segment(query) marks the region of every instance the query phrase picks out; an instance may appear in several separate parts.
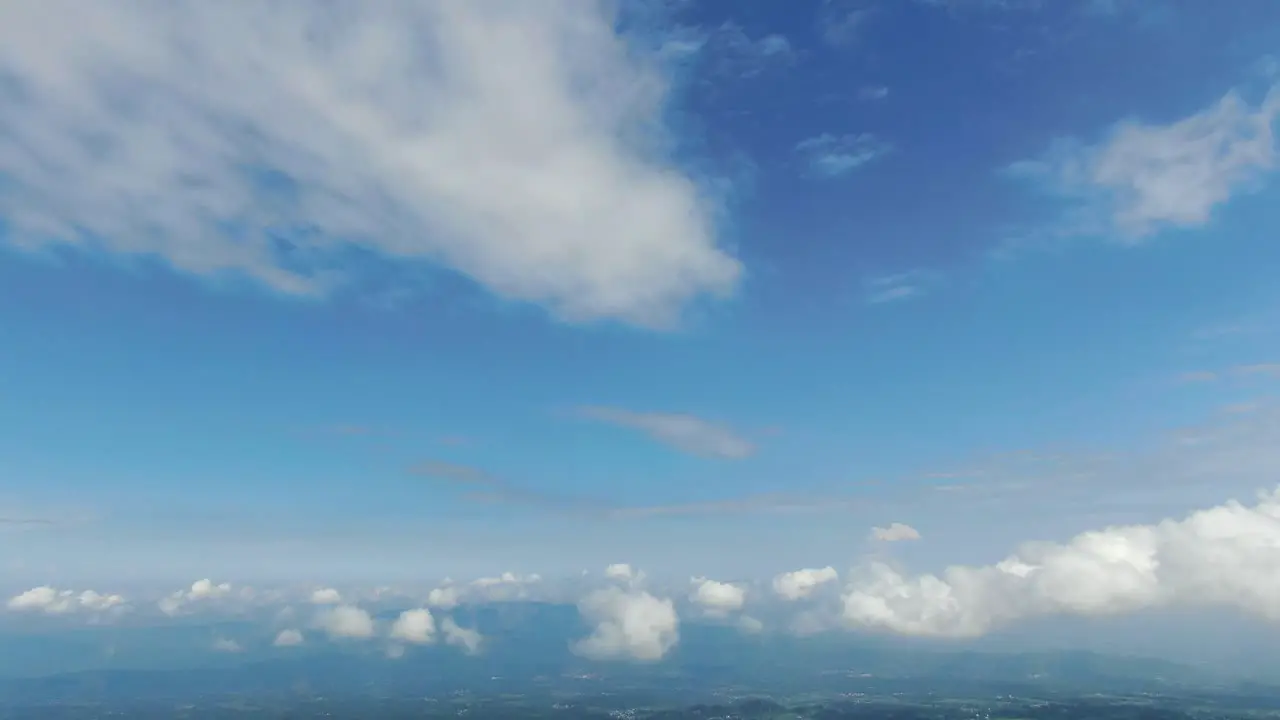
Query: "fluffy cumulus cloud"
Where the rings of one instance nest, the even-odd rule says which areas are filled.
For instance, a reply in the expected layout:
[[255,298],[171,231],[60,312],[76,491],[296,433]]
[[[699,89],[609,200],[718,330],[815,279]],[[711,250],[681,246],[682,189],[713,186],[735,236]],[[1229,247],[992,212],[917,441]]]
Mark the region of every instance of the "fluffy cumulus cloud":
[[745,603],[746,591],[740,586],[700,577],[691,578],[694,588],[690,596],[690,601],[710,615],[722,617],[728,614],[742,609]]
[[909,576],[883,563],[874,563],[855,575],[842,596],[842,619],[847,626],[926,636],[974,637],[1017,619],[1054,614],[1093,615],[1115,614],[1171,605],[1232,607],[1277,622],[1280,616],[1280,492],[1266,493],[1252,506],[1234,501],[1150,525],[1119,526],[1083,533],[1064,543],[1034,543],[991,566],[951,566],[941,573]]
[[318,617],[318,626],[332,638],[345,639],[365,639],[373,637],[375,633],[375,622],[368,612],[356,606],[348,605],[339,605],[325,611]]
[[230,597],[233,590],[231,583],[216,583],[206,578],[194,582],[188,589],[176,591],[160,600],[157,605],[162,612],[169,616],[177,615],[190,610],[194,606]]
[[700,296],[724,296],[736,290],[743,268],[716,240],[717,209],[696,180],[662,158],[667,84],[660,61],[632,51],[604,0],[568,3],[386,1],[226,3],[148,0],[50,1],[7,5],[0,36],[0,164],[6,171],[0,209],[10,228],[5,238],[27,248],[62,242],[137,257],[160,257],[182,271],[204,275],[238,272],[286,293],[320,294],[350,279],[337,272],[338,259],[354,247],[393,261],[427,261],[458,271],[503,297],[543,304],[568,320],[615,319],[643,325],[670,324],[685,304]]
[[776,594],[786,600],[793,601],[809,597],[820,587],[838,579],[838,572],[832,567],[828,566],[821,568],[807,568],[780,574],[773,579],[772,586]]
[[274,639],[273,645],[277,647],[295,647],[303,644],[305,639],[302,633],[296,629],[286,629],[279,632]]
[[679,638],[679,622],[674,603],[669,599],[660,599],[642,590],[627,590],[616,586],[596,590],[586,595],[578,604],[580,615],[595,628],[590,635],[574,643],[572,647],[577,654],[593,659],[654,661],[662,659],[677,643]]
[[125,607],[125,598],[117,594],[102,594],[92,590],[77,592],[70,590],[61,590],[48,586],[40,586],[26,591],[13,597],[6,603],[10,610],[24,612],[37,612],[54,615],[65,614],[80,611],[101,612]]
[[336,605],[342,602],[341,594],[336,589],[330,588],[321,588],[312,592],[310,596],[310,603],[320,605]]
[[756,448],[749,440],[733,430],[720,424],[688,414],[672,413],[637,412],[617,408],[597,407],[580,408],[580,413],[587,418],[639,431],[659,442],[686,453],[698,456],[731,460],[741,460],[753,454]]
[[1122,237],[1135,241],[1165,227],[1194,227],[1208,223],[1213,210],[1239,192],[1255,189],[1262,177],[1278,166],[1273,127],[1280,114],[1280,85],[1275,86],[1258,104],[1251,104],[1237,92],[1230,92],[1205,110],[1168,124],[1151,124],[1135,120],[1119,123],[1104,141],[1091,146],[1076,140],[1060,140],[1040,159],[1015,163],[1011,169],[1015,175],[1033,178],[1066,195],[1085,200],[1084,230],[1095,230],[1101,222],[1120,232]]
[[429,609],[422,608],[403,611],[393,624],[390,631],[390,637],[395,640],[415,644],[428,644],[433,642],[436,630],[435,621]]
[[428,594],[427,604],[433,607],[447,610],[455,607],[461,603],[461,590],[455,586],[450,585],[432,589]]
[[898,522],[894,522],[886,527],[874,527],[871,532],[872,539],[882,542],[898,542],[919,540],[921,537],[920,533],[912,526]]

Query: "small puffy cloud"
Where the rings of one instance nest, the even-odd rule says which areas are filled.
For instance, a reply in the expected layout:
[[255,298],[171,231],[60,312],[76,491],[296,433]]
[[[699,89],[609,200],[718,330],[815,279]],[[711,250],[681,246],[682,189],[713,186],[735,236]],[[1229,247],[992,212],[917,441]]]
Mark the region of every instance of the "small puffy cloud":
[[605,577],[614,580],[629,581],[638,575],[628,563],[615,563],[606,567],[605,572]]
[[715,616],[722,616],[741,609],[745,603],[746,592],[742,587],[732,584],[699,577],[695,577],[690,580],[695,586],[690,596],[690,600],[709,614]]
[[433,589],[428,593],[427,604],[433,607],[447,610],[456,607],[460,602],[461,591],[455,586],[445,586]]
[[1249,507],[1235,501],[1150,525],[1117,526],[1083,533],[1064,543],[1033,543],[992,566],[951,566],[940,574],[908,576],[882,563],[873,563],[855,575],[842,596],[842,619],[847,626],[926,636],[973,637],[1019,619],[1048,615],[1108,615],[1170,605],[1231,607],[1280,623],[1280,494],[1280,488]]
[[336,589],[330,588],[320,588],[312,592],[310,596],[310,603],[320,605],[336,605],[342,603],[342,596]]
[[229,653],[238,653],[243,651],[243,647],[236,640],[225,638],[216,638],[213,644],[213,649],[218,652]]
[[179,590],[160,600],[157,605],[162,612],[171,616],[180,614],[188,609],[191,605],[213,600],[223,599],[231,595],[233,586],[229,583],[215,583],[207,578],[196,581],[186,590]]
[[374,621],[368,612],[358,607],[349,605],[339,605],[323,612],[319,617],[318,622],[319,626],[332,638],[363,639],[372,637],[375,632]]
[[592,634],[572,644],[574,652],[590,659],[612,660],[629,659],[643,661],[656,661],[665,656],[679,640],[679,623],[674,604],[670,599],[660,599],[646,592],[615,587],[607,587],[591,592],[578,603],[579,612],[586,621],[595,626]]
[[444,636],[446,644],[460,648],[470,655],[478,652],[483,641],[481,634],[475,629],[461,627],[450,617],[445,617],[440,624],[440,629]]
[[[670,325],[689,301],[736,291],[743,268],[718,242],[715,195],[660,153],[669,81],[662,63],[634,51],[607,3],[475,2],[233,3],[175,0],[158,12],[147,2],[80,3],[73,0],[47,0],[7,13],[0,29],[0,163],[7,177],[0,194],[7,241],[26,248],[61,242],[128,256],[162,258],[181,271],[209,277],[238,272],[281,292],[315,295],[357,279],[335,269],[334,258],[354,248],[396,263],[437,262],[505,298],[537,303],[570,320],[612,319],[647,326]],[[783,43],[766,37],[753,51],[777,56]],[[281,228],[306,228],[281,243]]]
[[1119,232],[1123,238],[1134,243],[1164,228],[1189,228],[1207,224],[1215,208],[1227,202],[1233,195],[1257,188],[1263,176],[1276,168],[1278,157],[1273,135],[1274,122],[1280,117],[1280,85],[1275,86],[1257,106],[1250,105],[1237,92],[1230,92],[1215,104],[1191,116],[1163,125],[1130,120],[1117,124],[1105,140],[1091,146],[1074,139],[1058,140],[1042,158],[1015,163],[1010,168],[1011,175],[1032,179],[1082,204],[1082,232],[1106,226]]
[[101,594],[93,590],[87,590],[78,593],[70,590],[61,590],[48,586],[40,586],[26,591],[10,599],[7,604],[9,610],[27,612],[39,612],[47,614],[65,614],[78,611],[101,612],[124,607],[125,598],[117,594]]
[[434,618],[428,609],[421,608],[403,611],[392,625],[390,632],[390,638],[413,644],[428,644],[433,642],[436,629]]
[[273,645],[277,647],[295,647],[304,643],[304,636],[298,629],[286,629],[279,632],[273,641]]
[[749,634],[758,634],[764,631],[764,623],[756,618],[746,615],[741,615],[736,622],[738,628],[743,632]]
[[756,446],[730,428],[689,414],[640,412],[604,407],[585,407],[580,409],[581,415],[586,418],[640,431],[656,441],[692,455],[730,460],[741,460],[753,454]]
[[839,573],[832,567],[828,566],[821,568],[807,568],[780,574],[773,579],[772,586],[776,594],[787,600],[793,601],[809,597],[820,586],[837,580]]
[[823,178],[834,178],[841,177],[891,152],[893,148],[891,144],[870,133],[835,135],[828,132],[803,140],[796,145],[795,150],[805,162],[813,175]]
[[912,526],[897,522],[895,522],[886,527],[876,527],[872,528],[871,535],[872,539],[882,542],[894,542],[919,540],[921,537],[920,533]]

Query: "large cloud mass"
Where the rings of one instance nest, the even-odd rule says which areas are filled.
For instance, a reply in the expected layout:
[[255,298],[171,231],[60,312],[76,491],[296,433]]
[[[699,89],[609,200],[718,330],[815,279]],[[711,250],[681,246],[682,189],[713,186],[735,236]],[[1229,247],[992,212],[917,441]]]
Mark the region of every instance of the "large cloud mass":
[[1247,506],[1235,501],[1193,513],[1181,520],[1167,519],[1156,524],[1114,527],[1083,533],[1064,543],[1033,543],[992,566],[951,566],[938,575],[907,576],[884,563],[874,563],[853,578],[843,597],[842,620],[850,627],[879,629],[915,635],[973,637],[1016,619],[1052,614],[1096,615],[1121,613],[1174,604],[1186,606],[1217,605],[1237,608],[1271,621],[1280,620],[1280,492],[1263,494],[1255,505]]
[[678,618],[673,602],[669,599],[661,599],[643,591],[609,587],[591,592],[579,602],[579,610],[584,619],[594,625],[594,631],[587,637],[576,642],[573,647],[578,654],[594,659],[655,661],[661,659],[679,640]]
[[569,319],[611,318],[647,325],[668,323],[696,295],[732,293],[741,273],[740,263],[716,245],[712,207],[692,179],[659,158],[665,82],[657,67],[627,47],[605,2],[546,3],[511,0],[202,2],[198,0],[48,0],[3,4],[0,31],[0,163],[6,174],[0,204],[13,241],[29,247],[61,241],[133,256],[157,256],[193,274],[238,271],[288,293],[318,293],[348,278],[335,271],[344,250],[361,247],[383,257],[441,262],[505,297],[541,303]]

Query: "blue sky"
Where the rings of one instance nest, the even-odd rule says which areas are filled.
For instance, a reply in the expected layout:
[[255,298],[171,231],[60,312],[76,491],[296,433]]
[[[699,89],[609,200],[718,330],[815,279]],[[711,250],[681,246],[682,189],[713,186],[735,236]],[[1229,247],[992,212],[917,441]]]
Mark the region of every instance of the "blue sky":
[[870,528],[904,522],[921,538],[893,545],[893,561],[922,571],[999,561],[1025,540],[1059,541],[1115,523],[1151,523],[1275,487],[1280,310],[1276,122],[1280,110],[1280,6],[1261,0],[1227,3],[994,0],[744,3],[675,0],[610,8],[505,3],[344,5],[345,20],[300,2],[253,9],[120,2],[95,4],[82,28],[58,23],[58,2],[0,10],[0,432],[0,562],[12,587],[160,586],[211,576],[246,582],[394,582],[515,572],[567,577],[612,562],[633,562],[655,575],[758,579],[803,567],[848,567],[888,552]]

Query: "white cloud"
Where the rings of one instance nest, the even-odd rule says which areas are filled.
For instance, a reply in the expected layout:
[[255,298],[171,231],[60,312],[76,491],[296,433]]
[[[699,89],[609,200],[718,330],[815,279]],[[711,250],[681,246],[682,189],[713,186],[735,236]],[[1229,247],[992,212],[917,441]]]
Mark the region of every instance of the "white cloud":
[[40,586],[26,591],[10,599],[6,605],[12,611],[37,612],[55,615],[80,611],[99,612],[123,608],[125,601],[123,596],[116,594],[101,594],[93,590],[87,590],[78,593],[70,590],[61,590],[48,586]]
[[739,610],[744,606],[746,593],[742,587],[733,584],[720,582],[700,577],[695,577],[690,580],[696,586],[689,599],[709,614],[716,616],[723,616],[731,612]]
[[321,588],[311,592],[310,601],[312,604],[323,605],[334,605],[341,604],[342,600],[341,594],[335,589],[331,588]]
[[216,638],[213,644],[213,649],[218,652],[231,653],[238,653],[243,651],[243,647],[236,640],[225,638]]
[[451,617],[445,617],[440,624],[440,629],[445,637],[445,641],[448,645],[459,647],[469,654],[477,653],[483,641],[481,634],[474,629],[460,627]]
[[460,590],[455,586],[446,586],[433,589],[428,593],[427,604],[433,607],[447,610],[456,607],[460,602]]
[[418,645],[425,645],[435,639],[436,629],[436,623],[435,618],[431,617],[431,611],[425,608],[419,608],[415,610],[404,610],[391,626],[391,638],[397,640],[401,640]]
[[870,278],[864,282],[864,289],[867,302],[873,305],[900,301],[918,297],[924,294],[928,288],[929,284],[937,280],[936,274],[925,270],[913,270],[905,272]]
[[189,606],[207,601],[223,599],[229,596],[232,591],[232,586],[229,582],[216,584],[208,578],[196,581],[186,590],[179,590],[160,600],[157,605],[162,612],[169,616],[177,615],[187,610]]
[[[0,207],[14,241],[27,248],[60,241],[132,256],[159,256],[181,270],[204,275],[238,271],[286,293],[318,293],[349,279],[335,269],[344,250],[356,246],[390,259],[437,262],[469,276],[501,297],[540,303],[572,321],[608,318],[646,325],[666,325],[696,296],[732,294],[743,272],[740,263],[717,245],[714,204],[693,179],[660,158],[667,84],[658,60],[631,51],[606,2],[305,2],[241,3],[51,0],[7,6],[0,39],[0,164],[7,171]],[[763,51],[781,47],[766,39]]]
[[607,566],[604,571],[605,577],[614,580],[629,581],[639,576],[628,563],[615,563]]
[[758,619],[751,616],[741,615],[737,621],[738,628],[743,632],[749,634],[760,634],[764,629],[764,623]]
[[337,638],[364,639],[372,637],[375,632],[374,621],[368,612],[358,607],[349,605],[339,605],[322,613],[319,618],[319,625],[330,637]]
[[604,660],[633,659],[643,661],[657,661],[675,646],[679,638],[677,614],[672,600],[657,598],[646,592],[609,587],[593,591],[578,603],[579,612],[585,620],[595,626],[591,635],[574,643],[573,651],[585,657]]
[[873,563],[854,577],[843,596],[843,620],[849,627],[881,629],[910,635],[973,637],[1019,619],[1052,614],[1093,615],[1115,614],[1168,605],[1233,607],[1276,622],[1280,617],[1280,492],[1263,494],[1255,505],[1247,506],[1234,501],[1193,513],[1181,520],[1169,519],[1150,525],[1117,526],[1080,534],[1066,543],[1032,543],[993,566],[951,566],[941,573],[909,577],[883,563]]
[[303,635],[298,629],[286,629],[279,632],[273,642],[273,645],[277,647],[294,647],[303,644],[305,640]]
[[1233,90],[1213,105],[1193,115],[1164,125],[1131,120],[1117,124],[1103,142],[1090,146],[1075,140],[1059,140],[1043,158],[1015,163],[1010,169],[1013,174],[1047,183],[1051,189],[1082,202],[1078,223],[1082,232],[1095,230],[1099,225],[1117,230],[1127,241],[1137,241],[1166,227],[1190,228],[1207,224],[1214,210],[1236,194],[1257,188],[1263,176],[1276,168],[1277,156],[1272,127],[1280,114],[1280,84],[1254,108]]
[[811,173],[819,177],[830,178],[841,177],[892,151],[893,146],[870,133],[838,135],[825,133],[800,141],[794,149],[805,161]]
[[894,542],[920,540],[921,534],[912,526],[897,522],[895,522],[886,527],[873,527],[871,533],[872,539],[883,542]]
[[583,416],[595,420],[641,431],[653,439],[687,453],[707,457],[736,460],[745,458],[754,453],[756,447],[752,443],[728,427],[689,414],[644,412],[636,412],[617,408],[597,407],[587,407],[579,409]]
[[828,566],[821,568],[807,568],[780,574],[773,579],[772,585],[776,594],[785,599],[793,601],[809,597],[818,587],[838,579],[838,572],[832,567]]

